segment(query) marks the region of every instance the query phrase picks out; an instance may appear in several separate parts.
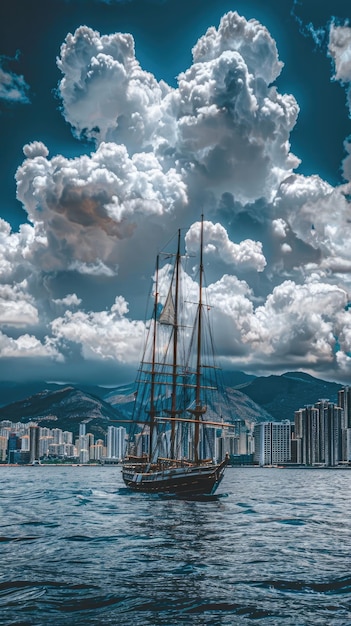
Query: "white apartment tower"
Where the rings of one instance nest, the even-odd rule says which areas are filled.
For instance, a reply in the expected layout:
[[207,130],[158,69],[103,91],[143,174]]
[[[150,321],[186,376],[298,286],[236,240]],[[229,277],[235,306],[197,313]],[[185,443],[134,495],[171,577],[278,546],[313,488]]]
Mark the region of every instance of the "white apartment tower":
[[123,427],[119,427],[109,426],[107,436],[107,458],[111,459],[122,460],[124,456],[126,443],[126,429]]
[[255,448],[254,461],[262,466],[265,465],[274,465],[291,461],[291,425],[289,421],[281,422],[264,422],[255,425],[254,431],[255,443]]

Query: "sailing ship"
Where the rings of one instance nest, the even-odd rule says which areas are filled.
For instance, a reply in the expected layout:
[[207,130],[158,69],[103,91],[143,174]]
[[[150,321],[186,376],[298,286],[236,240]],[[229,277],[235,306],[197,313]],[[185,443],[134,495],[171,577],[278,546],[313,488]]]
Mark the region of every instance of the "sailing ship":
[[[122,467],[122,476],[127,487],[140,492],[162,493],[180,496],[194,496],[213,495],[222,480],[229,458],[222,444],[227,439],[223,435],[232,425],[224,420],[219,400],[213,399],[213,394],[218,391],[220,370],[215,363],[210,319],[211,307],[207,302],[204,281],[203,249],[204,245],[204,221],[202,216],[200,226],[199,257],[196,280],[192,277],[185,266],[191,259],[186,255],[181,255],[181,231],[178,231],[176,250],[174,254],[162,252],[157,256],[154,280],[153,309],[146,335],[145,345],[137,380],[131,434]],[[219,397],[223,399],[223,390]]]

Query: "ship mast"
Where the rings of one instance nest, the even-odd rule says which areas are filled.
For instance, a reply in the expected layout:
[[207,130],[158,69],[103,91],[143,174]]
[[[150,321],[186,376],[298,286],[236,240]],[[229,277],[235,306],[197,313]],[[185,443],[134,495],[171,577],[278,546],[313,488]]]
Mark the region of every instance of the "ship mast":
[[[180,263],[181,259],[180,250],[180,240],[181,232],[179,228],[178,233],[178,237],[175,270],[175,294],[174,309],[173,332],[173,349],[172,372],[172,385],[171,408],[170,413],[172,418],[175,418],[177,414],[177,380],[178,358],[178,323],[179,291],[180,269]],[[174,419],[171,425],[170,456],[173,459],[175,455],[175,433],[176,423]]]
[[156,262],[156,269],[155,292],[154,306],[153,325],[152,353],[151,366],[150,402],[150,412],[149,410],[150,418],[149,445],[149,462],[151,462],[153,452],[152,448],[153,444],[153,435],[155,427],[155,417],[156,413],[155,406],[155,382],[156,373],[155,369],[156,355],[157,324],[158,302],[158,285],[159,263],[159,255],[157,255]]
[[200,254],[199,277],[199,297],[197,319],[197,350],[196,373],[196,383],[195,408],[192,412],[195,418],[194,431],[194,447],[193,454],[195,463],[199,463],[199,447],[200,425],[200,417],[206,410],[201,404],[200,399],[201,377],[201,360],[202,338],[202,317],[203,309],[202,305],[203,295],[203,274],[204,270],[203,265],[203,230],[204,218],[202,213],[201,218],[200,243]]

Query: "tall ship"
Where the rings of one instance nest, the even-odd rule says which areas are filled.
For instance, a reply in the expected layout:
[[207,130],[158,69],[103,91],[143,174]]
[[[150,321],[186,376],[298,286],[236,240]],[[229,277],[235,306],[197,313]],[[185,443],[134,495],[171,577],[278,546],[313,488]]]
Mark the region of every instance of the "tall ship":
[[[220,388],[220,370],[215,361],[211,320],[211,306],[207,301],[203,259],[204,237],[204,221],[202,216],[200,225],[199,252],[197,260],[181,253],[181,231],[177,234],[174,253],[161,252],[157,255],[152,297],[152,311],[147,327],[144,349],[137,380],[131,432],[122,468],[123,481],[130,489],[141,492],[161,493],[188,496],[210,495],[214,494],[223,477],[229,458],[225,448],[226,436],[231,425],[223,413],[224,388]],[[228,414],[228,406],[224,405]]]

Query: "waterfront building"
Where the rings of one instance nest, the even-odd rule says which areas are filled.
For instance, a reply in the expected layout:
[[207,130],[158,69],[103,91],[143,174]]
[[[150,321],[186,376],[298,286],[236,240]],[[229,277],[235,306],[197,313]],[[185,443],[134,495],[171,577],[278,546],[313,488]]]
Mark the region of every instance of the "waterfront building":
[[21,436],[21,451],[29,452],[30,448],[30,441],[29,434],[26,434]]
[[319,444],[320,450],[320,460],[327,466],[336,466],[342,460],[341,456],[342,452],[341,437],[341,427],[344,415],[343,409],[330,402],[327,400],[320,400],[314,406],[319,410],[320,428],[320,440]]
[[[40,437],[39,442],[39,452],[40,458],[47,456],[48,456],[49,452],[49,446],[54,443],[54,439],[51,435],[49,436]],[[46,429],[44,430],[49,430],[50,432],[50,429]]]
[[97,440],[96,444],[90,446],[89,453],[89,459],[92,461],[101,461],[104,455],[105,447],[104,449],[103,441],[101,440]]
[[342,408],[344,412],[342,421],[341,428],[347,430],[345,429],[351,428],[351,387],[347,386],[338,391],[338,406]]
[[63,441],[63,433],[62,429],[58,428],[54,428],[52,429],[51,430],[51,434],[53,438],[53,442],[56,444],[61,444]]
[[89,460],[89,439],[88,435],[80,435],[79,440],[79,462],[82,463],[87,463]]
[[35,461],[39,461],[40,456],[39,455],[39,435],[40,433],[38,425],[31,425],[29,429],[29,439],[30,443],[29,447],[30,455],[30,463],[34,463]]
[[12,464],[15,463],[19,463],[21,459],[21,440],[19,436],[14,432],[10,433],[8,438],[7,453],[7,457],[8,463]]
[[264,422],[255,425],[254,431],[255,445],[254,461],[262,465],[275,465],[291,461],[291,425],[288,420],[281,422]]
[[[215,451],[216,427],[208,427],[206,430],[206,437],[201,435],[199,443],[200,458],[206,459],[207,458],[211,458],[211,451]],[[178,456],[180,458],[185,455],[180,451]]]
[[[145,433],[140,433],[136,435],[135,439],[136,447],[136,456],[149,455],[149,441],[148,432],[143,432]],[[167,441],[168,431],[165,438],[165,442],[167,442],[167,449],[169,449],[169,441]],[[109,445],[107,445],[108,454],[108,458],[112,458],[109,455]],[[120,458],[115,456],[114,458]]]
[[89,453],[88,449],[81,449],[79,456],[79,462],[83,464],[89,463]]
[[294,452],[296,449],[296,462],[307,465],[315,465],[336,466],[343,458],[343,434],[342,424],[344,420],[344,413],[343,409],[323,398],[314,404],[316,405],[309,405],[295,412],[295,431],[294,438],[297,442],[294,445]]
[[[126,429],[122,427],[109,426],[107,434],[107,458],[110,459],[122,460],[124,456],[126,444]],[[141,447],[142,451],[148,453],[144,449],[147,441],[139,438],[139,444]]]
[[300,464],[309,465],[314,465],[321,462],[320,437],[320,430],[319,409],[311,405],[309,405],[295,412],[295,437],[298,443],[297,446],[297,457],[296,462]]
[[234,435],[222,435],[215,438],[215,458],[217,463],[224,459],[227,453],[231,455],[238,454],[238,446],[236,445],[238,440]]
[[0,435],[0,461],[3,462],[6,460],[7,445],[8,441],[8,436]]
[[341,420],[341,460],[348,463],[351,463],[351,387],[345,385],[338,393],[338,406],[343,410],[343,414]]
[[[65,451],[64,453],[66,457],[72,458],[76,457],[76,449],[73,443],[66,443],[64,444],[65,448],[64,447]],[[73,433],[72,436],[73,438]]]
[[63,442],[66,444],[73,444],[73,433],[69,431],[63,431],[62,435],[63,439]]

